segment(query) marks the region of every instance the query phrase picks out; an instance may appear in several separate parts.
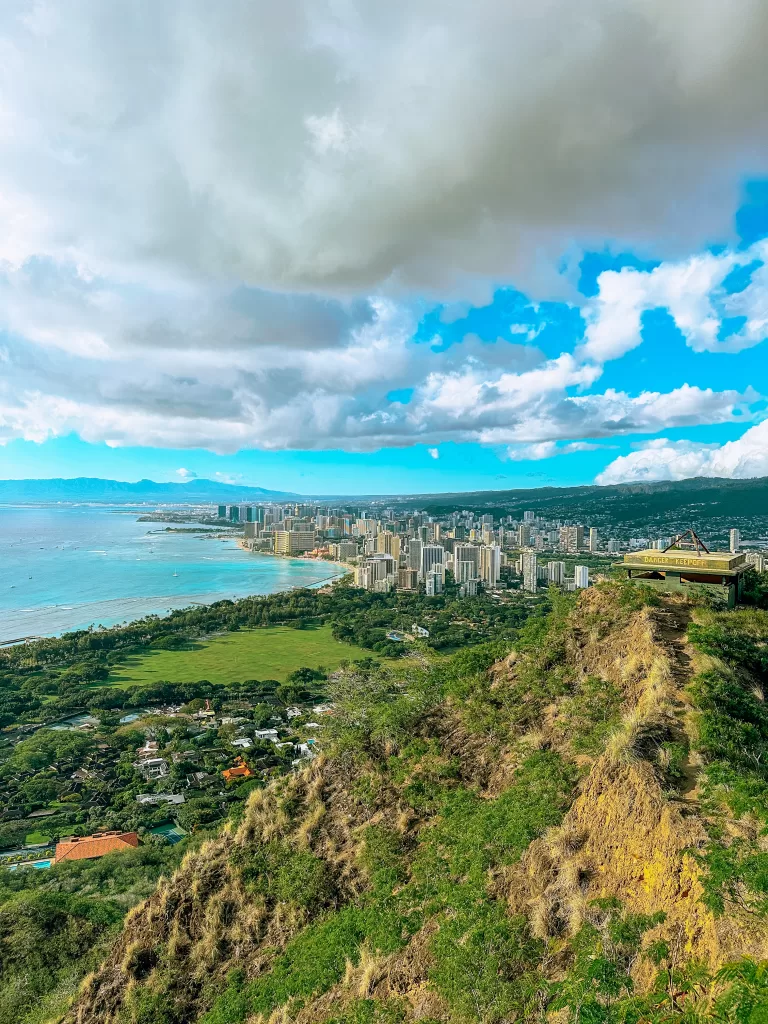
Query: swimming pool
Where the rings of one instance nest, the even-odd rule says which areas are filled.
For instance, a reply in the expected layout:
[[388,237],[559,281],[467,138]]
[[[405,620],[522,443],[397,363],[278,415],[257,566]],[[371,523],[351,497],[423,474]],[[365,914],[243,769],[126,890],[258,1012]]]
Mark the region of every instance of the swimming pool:
[[53,859],[45,859],[37,861],[24,863],[20,864],[13,864],[8,866],[8,871],[15,871],[21,868],[25,868],[32,867],[39,870],[47,869],[51,867],[53,863]]

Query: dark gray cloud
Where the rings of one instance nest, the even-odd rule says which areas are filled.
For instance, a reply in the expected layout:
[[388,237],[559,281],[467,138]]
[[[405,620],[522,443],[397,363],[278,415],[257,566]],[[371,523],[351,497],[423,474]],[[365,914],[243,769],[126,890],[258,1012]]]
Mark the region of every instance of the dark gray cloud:
[[[458,320],[471,302],[486,302],[498,282],[512,282],[551,298],[570,290],[563,264],[582,245],[609,239],[672,258],[727,234],[741,174],[767,170],[768,6],[761,0],[735,0],[730,5],[699,0],[542,0],[535,4],[518,0],[224,0],[5,0],[0,24],[0,439],[76,431],[89,440],[231,451],[246,446],[370,448],[454,439],[515,446],[727,420],[752,413],[755,396],[677,388],[669,395],[587,394],[600,380],[603,363],[635,347],[641,313],[663,297],[694,348],[708,347],[715,326],[708,294],[727,270],[726,260],[710,255],[697,292],[684,260],[652,278],[640,274],[607,277],[585,314],[589,331],[583,348],[548,360],[527,324],[515,325],[517,344],[468,337],[443,351],[411,340],[421,313],[434,297],[453,301],[443,320]],[[731,350],[758,342],[764,332],[765,274],[723,311],[748,318]],[[413,388],[411,402],[393,403],[388,393]]]
[[555,266],[574,242],[611,238],[636,244],[649,239],[657,252],[679,253],[727,232],[743,168],[757,174],[767,168],[768,8],[761,0],[735,0],[730,4],[684,0],[583,1],[415,0],[307,0],[158,3],[148,0],[6,0],[0,20],[0,84],[4,99],[2,190],[6,198],[4,245],[8,253],[73,252],[96,262],[247,284],[260,289],[353,294],[386,290],[455,291],[465,299],[476,280],[523,279],[543,285],[555,281]]

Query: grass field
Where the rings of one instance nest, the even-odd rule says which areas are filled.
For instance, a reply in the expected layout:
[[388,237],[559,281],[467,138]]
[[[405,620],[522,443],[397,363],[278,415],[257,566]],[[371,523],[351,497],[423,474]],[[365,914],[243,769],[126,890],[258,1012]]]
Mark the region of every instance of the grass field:
[[25,841],[27,845],[35,845],[43,843],[48,843],[50,838],[48,834],[40,831],[34,831],[27,834]]
[[130,658],[110,674],[108,685],[133,686],[154,683],[158,681],[187,682],[206,679],[214,683],[242,682],[247,679],[273,679],[283,682],[293,670],[303,667],[334,669],[344,660],[353,660],[370,657],[371,653],[361,648],[337,641],[331,636],[331,627],[326,625],[302,630],[279,626],[233,632],[179,651],[153,651]]

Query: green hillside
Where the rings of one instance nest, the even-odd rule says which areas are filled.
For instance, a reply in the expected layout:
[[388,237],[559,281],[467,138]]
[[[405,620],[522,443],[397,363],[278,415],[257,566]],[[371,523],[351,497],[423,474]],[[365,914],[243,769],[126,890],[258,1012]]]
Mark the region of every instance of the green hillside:
[[123,933],[63,1019],[69,1024],[254,1024],[262,1021],[328,1024],[403,1024],[410,1021],[455,1022],[553,1021],[567,1023],[764,1022],[768,1000],[768,715],[763,701],[768,680],[768,613],[753,609],[722,613],[613,582],[574,596],[553,597],[550,607],[529,618],[513,639],[469,648],[435,662],[348,670],[327,683],[334,710],[322,733],[322,755],[301,772],[281,777],[251,795],[240,824],[197,850],[127,919]]

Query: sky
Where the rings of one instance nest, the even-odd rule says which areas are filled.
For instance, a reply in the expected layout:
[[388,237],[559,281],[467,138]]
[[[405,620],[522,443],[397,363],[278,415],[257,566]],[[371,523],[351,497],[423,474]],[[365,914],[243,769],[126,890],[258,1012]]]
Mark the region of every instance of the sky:
[[206,478],[304,493],[396,493],[768,475],[768,20],[764,0],[526,0],[222,0],[5,0],[0,9],[0,478],[96,476],[125,480]]

